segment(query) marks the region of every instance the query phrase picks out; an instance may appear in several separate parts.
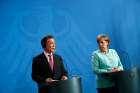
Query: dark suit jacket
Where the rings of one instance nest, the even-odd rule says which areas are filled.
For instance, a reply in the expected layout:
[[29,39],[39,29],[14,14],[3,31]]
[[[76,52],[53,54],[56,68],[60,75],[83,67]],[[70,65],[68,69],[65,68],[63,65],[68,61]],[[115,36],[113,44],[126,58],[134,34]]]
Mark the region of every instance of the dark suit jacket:
[[54,62],[54,66],[53,71],[52,71],[47,59],[44,53],[41,53],[41,54],[33,58],[32,69],[32,79],[39,85],[39,93],[41,93],[40,90],[42,90],[41,87],[42,89],[42,85],[46,84],[45,81],[46,78],[51,78],[55,80],[60,80],[63,75],[67,76],[67,72],[66,71],[64,68],[64,66],[62,62],[63,61],[61,57],[61,56],[54,54],[53,53]]

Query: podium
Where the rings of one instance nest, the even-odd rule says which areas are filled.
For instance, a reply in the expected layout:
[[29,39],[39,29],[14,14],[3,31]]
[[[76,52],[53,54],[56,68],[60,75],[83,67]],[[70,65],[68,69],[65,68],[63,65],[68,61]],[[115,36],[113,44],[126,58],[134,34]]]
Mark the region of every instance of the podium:
[[[56,81],[52,82],[49,86],[49,93],[82,93],[81,80],[81,78],[79,77],[72,77],[71,79],[65,80]],[[48,88],[48,85],[47,86]]]
[[117,91],[118,89],[118,93],[140,93],[140,70],[138,68],[134,68],[124,71],[117,72],[105,74],[110,76],[115,80]]

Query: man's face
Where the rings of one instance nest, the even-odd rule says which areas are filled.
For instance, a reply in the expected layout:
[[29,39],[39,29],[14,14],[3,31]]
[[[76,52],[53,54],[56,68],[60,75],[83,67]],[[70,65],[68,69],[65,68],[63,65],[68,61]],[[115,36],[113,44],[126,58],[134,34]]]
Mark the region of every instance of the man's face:
[[54,53],[55,49],[55,40],[52,38],[48,39],[46,41],[46,46],[45,51],[49,53]]

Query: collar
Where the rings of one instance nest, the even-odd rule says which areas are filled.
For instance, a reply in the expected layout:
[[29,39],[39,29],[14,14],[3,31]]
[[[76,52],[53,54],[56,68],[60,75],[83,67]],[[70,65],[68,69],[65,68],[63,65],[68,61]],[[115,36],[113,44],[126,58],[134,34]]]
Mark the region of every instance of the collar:
[[53,55],[53,53],[49,53],[45,51],[44,52],[45,56],[52,55]]
[[99,49],[100,52],[105,54],[109,53],[109,49],[105,52],[104,52]]

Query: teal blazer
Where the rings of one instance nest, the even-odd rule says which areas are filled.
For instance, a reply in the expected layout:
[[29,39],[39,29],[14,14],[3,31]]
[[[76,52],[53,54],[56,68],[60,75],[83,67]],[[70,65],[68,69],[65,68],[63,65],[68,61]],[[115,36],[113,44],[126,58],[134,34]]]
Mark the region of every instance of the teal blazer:
[[97,88],[106,88],[115,86],[115,82],[114,81],[111,77],[103,75],[101,74],[106,73],[107,73],[111,72],[113,67],[115,67],[121,70],[123,70],[123,66],[122,65],[119,57],[117,53],[114,49],[109,49],[108,52],[102,52],[99,50],[97,50],[92,53],[92,64],[93,72],[96,74]]

